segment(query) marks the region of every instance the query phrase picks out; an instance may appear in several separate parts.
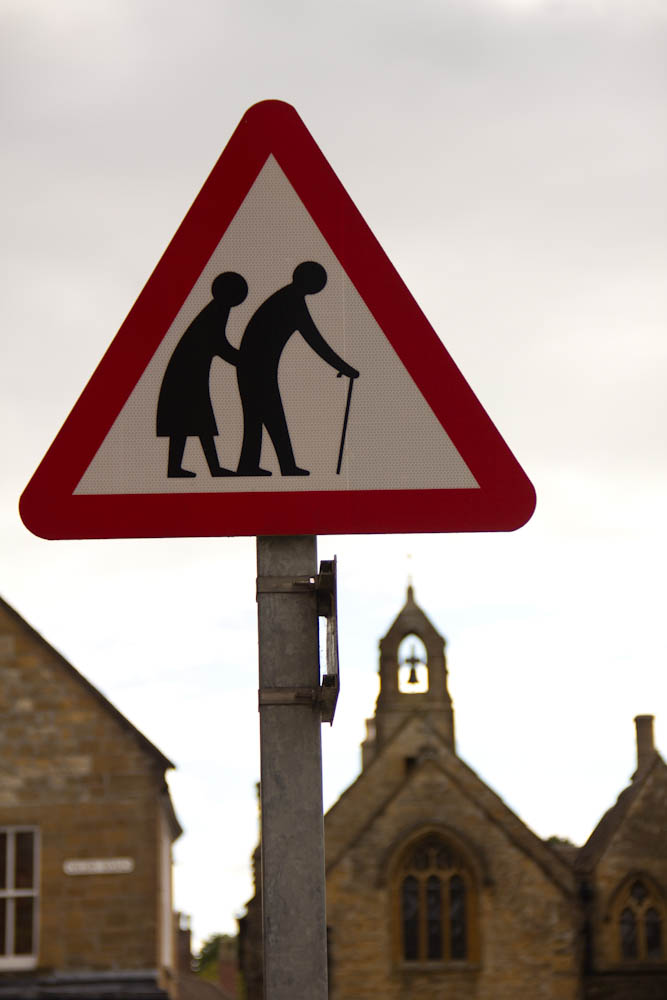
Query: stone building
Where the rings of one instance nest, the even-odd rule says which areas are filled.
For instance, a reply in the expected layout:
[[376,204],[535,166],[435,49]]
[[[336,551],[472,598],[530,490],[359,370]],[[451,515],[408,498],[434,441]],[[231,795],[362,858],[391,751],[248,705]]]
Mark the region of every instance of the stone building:
[[[539,839],[456,753],[453,708],[447,685],[445,642],[416,603],[410,587],[405,605],[380,644],[380,693],[362,750],[362,772],[325,816],[329,989],[331,1000],[440,1000],[658,1000],[667,998],[667,951],[665,939],[667,904],[667,768],[653,746],[652,716],[637,717],[638,765],[631,783],[582,847]],[[240,925],[240,958],[249,1000],[261,999],[261,900],[258,888]]]
[[182,833],[171,803],[164,773],[174,765],[8,605],[0,599],[0,997],[13,998],[138,998],[156,1000],[176,995],[175,930],[171,896],[172,842]]

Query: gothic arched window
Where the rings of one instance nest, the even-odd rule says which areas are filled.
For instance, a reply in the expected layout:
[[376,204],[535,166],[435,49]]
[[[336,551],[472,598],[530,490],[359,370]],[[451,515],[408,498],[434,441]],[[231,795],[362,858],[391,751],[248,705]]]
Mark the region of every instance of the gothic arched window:
[[658,891],[646,877],[640,875],[629,880],[617,895],[617,904],[615,908],[615,918],[619,955],[623,962],[653,962],[665,960],[665,908],[664,903]]
[[474,883],[469,869],[459,851],[439,834],[429,833],[414,841],[401,855],[394,874],[397,951],[399,960],[407,962],[445,962],[470,960],[475,949],[473,916],[475,908]]

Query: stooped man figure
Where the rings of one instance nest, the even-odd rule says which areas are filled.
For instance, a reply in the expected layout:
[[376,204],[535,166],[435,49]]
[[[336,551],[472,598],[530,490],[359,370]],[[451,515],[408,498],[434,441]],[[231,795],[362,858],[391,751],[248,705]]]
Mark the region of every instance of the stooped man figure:
[[237,472],[238,476],[268,476],[271,472],[260,467],[263,427],[267,430],[273,444],[282,476],[306,476],[310,473],[296,464],[278,384],[278,371],[281,354],[292,334],[298,331],[313,350],[340,375],[355,379],[360,373],[344,361],[326,342],[311,318],[304,297],[319,292],[327,285],[326,269],[315,261],[305,261],[295,268],[291,283],[272,294],[256,311],[250,320],[243,335],[235,362],[244,420],[243,442]]
[[211,363],[216,355],[235,366],[239,351],[229,343],[226,334],[226,325],[231,309],[245,300],[249,286],[240,274],[230,271],[218,275],[211,284],[212,299],[190,324],[176,346],[168,363],[161,386],[157,408],[156,431],[158,437],[169,437],[168,478],[191,478],[197,474],[181,467],[187,437],[198,437],[212,477],[234,476],[236,472],[220,467],[214,438],[219,433],[210,397],[209,382]]

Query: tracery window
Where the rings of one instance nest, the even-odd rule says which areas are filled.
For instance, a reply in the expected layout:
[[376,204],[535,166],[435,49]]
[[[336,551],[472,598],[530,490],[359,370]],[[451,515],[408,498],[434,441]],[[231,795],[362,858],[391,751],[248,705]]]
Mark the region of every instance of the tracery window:
[[401,857],[395,873],[396,915],[399,960],[407,962],[444,962],[469,960],[475,948],[473,936],[474,884],[470,872],[459,851],[439,834],[429,833],[410,845]]
[[619,953],[622,961],[633,962],[644,962],[662,961],[665,957],[665,948],[664,937],[665,909],[664,904],[656,889],[646,878],[640,876],[631,880],[620,894],[616,911]]

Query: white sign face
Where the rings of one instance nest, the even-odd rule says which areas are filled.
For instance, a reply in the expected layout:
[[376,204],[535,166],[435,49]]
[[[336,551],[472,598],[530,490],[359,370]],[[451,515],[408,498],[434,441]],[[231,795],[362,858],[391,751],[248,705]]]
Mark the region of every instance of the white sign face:
[[[270,156],[75,490],[75,495],[116,494],[291,492],[353,490],[478,489],[477,482],[342,267],[274,157]],[[222,360],[210,347],[203,375],[200,356],[196,373],[184,337],[207,339],[190,325],[213,303],[212,285],[216,276],[233,271],[247,283],[247,296],[229,309],[225,333],[230,360]],[[325,271],[325,287],[301,293],[299,309],[306,308],[316,330],[287,333],[282,347],[275,347],[277,292],[297,282],[293,272],[308,261]],[[173,415],[186,397],[197,412],[199,423],[174,422]],[[214,443],[214,462],[229,474],[214,475],[198,429]],[[161,428],[157,408],[164,404]]]
[[119,874],[125,874],[133,872],[135,866],[133,858],[119,858],[95,859],[70,859],[63,862],[63,870],[65,874],[72,876],[78,875]]

